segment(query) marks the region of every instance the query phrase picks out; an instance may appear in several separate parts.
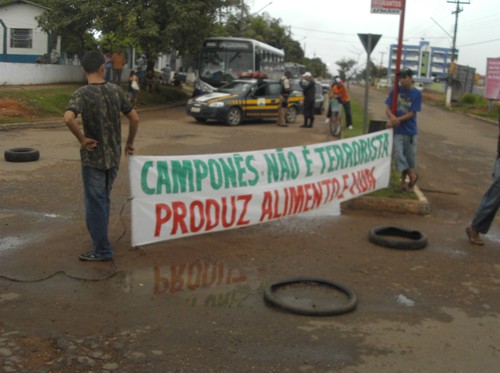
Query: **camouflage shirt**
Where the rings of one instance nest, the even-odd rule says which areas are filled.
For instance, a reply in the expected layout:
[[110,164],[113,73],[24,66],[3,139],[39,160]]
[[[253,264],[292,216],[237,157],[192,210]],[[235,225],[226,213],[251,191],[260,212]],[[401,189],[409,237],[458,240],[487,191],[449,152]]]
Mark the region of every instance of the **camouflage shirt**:
[[81,113],[84,136],[97,140],[97,148],[92,151],[88,151],[84,149],[80,150],[82,165],[93,167],[104,170],[119,166],[121,155],[121,122],[120,113],[127,114],[133,109],[121,88],[115,84],[106,82],[101,84],[89,84],[76,90],[73,94],[68,104],[67,110],[73,111],[77,116]]

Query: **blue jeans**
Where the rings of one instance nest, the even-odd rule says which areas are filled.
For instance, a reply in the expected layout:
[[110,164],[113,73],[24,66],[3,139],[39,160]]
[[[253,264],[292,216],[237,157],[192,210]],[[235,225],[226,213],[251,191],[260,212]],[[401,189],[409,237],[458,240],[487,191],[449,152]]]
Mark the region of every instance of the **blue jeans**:
[[500,206],[500,158],[495,161],[493,176],[493,180],[491,185],[482,198],[475,215],[471,223],[472,228],[476,231],[483,234],[487,233],[493,221]]
[[84,190],[84,199],[86,222],[87,227],[93,243],[92,250],[96,255],[107,257],[113,257],[112,249],[108,237],[108,229],[110,210],[110,197],[112,186],[118,172],[118,168],[116,167],[106,170],[102,170],[92,167],[82,166],[82,174]]
[[402,172],[409,169],[414,169],[416,166],[416,158],[417,140],[417,136],[411,136],[407,135],[395,134],[394,137],[394,143],[393,147],[394,153],[394,157],[396,168],[398,172]]

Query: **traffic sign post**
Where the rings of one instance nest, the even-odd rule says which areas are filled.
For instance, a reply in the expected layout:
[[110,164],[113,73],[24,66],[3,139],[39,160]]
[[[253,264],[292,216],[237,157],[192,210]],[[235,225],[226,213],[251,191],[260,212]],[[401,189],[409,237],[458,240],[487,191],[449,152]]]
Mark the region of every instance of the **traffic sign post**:
[[364,34],[358,34],[358,38],[359,37],[367,53],[367,59],[365,73],[365,104],[363,122],[363,133],[367,133],[368,127],[368,102],[369,96],[370,74],[370,59],[371,53],[380,39],[382,35]]

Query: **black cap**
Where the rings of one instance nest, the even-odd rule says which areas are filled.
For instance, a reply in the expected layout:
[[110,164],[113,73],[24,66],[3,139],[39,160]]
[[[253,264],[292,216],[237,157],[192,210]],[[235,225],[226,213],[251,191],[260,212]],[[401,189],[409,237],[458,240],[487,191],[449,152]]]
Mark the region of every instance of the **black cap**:
[[407,68],[398,72],[398,77],[408,77],[406,76],[412,77],[413,75],[413,71],[411,69]]

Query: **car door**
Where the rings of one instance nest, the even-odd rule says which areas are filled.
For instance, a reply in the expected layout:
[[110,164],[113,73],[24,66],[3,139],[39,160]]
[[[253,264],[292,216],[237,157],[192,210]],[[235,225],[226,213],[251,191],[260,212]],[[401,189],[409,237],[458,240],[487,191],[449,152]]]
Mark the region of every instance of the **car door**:
[[260,118],[277,117],[280,100],[280,92],[281,88],[279,82],[265,82],[263,81],[258,83],[256,87],[248,98],[246,108],[246,116],[249,118]]

